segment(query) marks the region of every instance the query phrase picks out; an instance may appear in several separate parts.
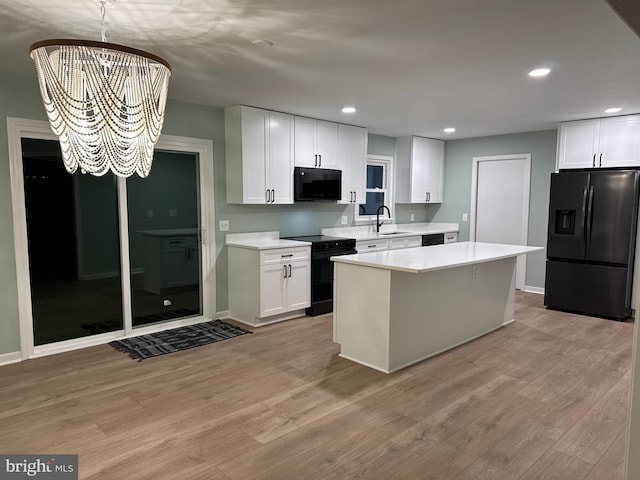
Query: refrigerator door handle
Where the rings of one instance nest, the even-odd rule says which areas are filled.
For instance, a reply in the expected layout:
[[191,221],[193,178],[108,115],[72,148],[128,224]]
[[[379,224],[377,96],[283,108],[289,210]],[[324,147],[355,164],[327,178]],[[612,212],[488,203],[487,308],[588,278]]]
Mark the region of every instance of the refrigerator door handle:
[[581,229],[584,241],[586,241],[586,230],[587,214],[586,216],[587,208],[587,204],[588,194],[589,190],[588,187],[585,187],[583,192],[582,213],[582,222]]
[[589,189],[589,196],[587,210],[587,216],[586,241],[587,247],[591,242],[592,218],[593,202],[594,192],[594,188],[592,185]]

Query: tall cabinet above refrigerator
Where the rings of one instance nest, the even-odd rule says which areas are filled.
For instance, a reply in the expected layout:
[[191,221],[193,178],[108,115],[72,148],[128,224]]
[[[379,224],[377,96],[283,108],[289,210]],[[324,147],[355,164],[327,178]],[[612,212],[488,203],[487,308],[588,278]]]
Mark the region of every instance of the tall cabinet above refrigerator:
[[631,314],[631,299],[639,191],[639,172],[635,170],[597,170],[593,171],[568,171],[552,174],[550,198],[545,290],[544,304],[552,308],[622,320]]

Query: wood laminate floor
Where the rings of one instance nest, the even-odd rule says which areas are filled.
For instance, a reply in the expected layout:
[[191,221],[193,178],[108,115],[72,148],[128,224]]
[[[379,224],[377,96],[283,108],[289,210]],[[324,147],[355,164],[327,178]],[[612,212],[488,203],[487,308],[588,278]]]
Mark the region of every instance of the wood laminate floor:
[[255,334],[138,362],[106,345],[0,367],[0,453],[79,453],[80,479],[205,479],[210,480],[313,479],[580,480],[622,480],[626,440],[633,325],[547,310],[542,305],[542,295],[517,294],[516,322],[477,340],[388,376],[338,357],[339,347],[332,343],[332,315],[299,319],[256,329]]

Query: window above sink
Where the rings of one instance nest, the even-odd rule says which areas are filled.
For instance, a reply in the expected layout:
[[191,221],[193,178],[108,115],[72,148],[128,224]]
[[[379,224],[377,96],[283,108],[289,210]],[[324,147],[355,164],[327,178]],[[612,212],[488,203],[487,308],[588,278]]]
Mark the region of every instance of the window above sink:
[[[381,205],[385,205],[389,207],[391,213],[391,217],[384,217],[385,223],[391,223],[394,217],[393,174],[393,157],[376,155],[367,155],[366,183],[366,203],[354,205],[354,218],[356,223],[369,223],[376,220],[376,212]],[[383,217],[379,218],[382,222]]]

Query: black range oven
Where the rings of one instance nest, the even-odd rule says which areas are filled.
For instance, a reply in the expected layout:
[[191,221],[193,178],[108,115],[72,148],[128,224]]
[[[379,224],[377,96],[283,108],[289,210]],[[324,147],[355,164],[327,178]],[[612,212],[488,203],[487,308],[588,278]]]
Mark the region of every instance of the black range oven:
[[329,259],[333,256],[352,254],[357,253],[355,246],[357,240],[347,238],[333,237],[321,235],[289,237],[286,239],[311,242],[311,305],[306,311],[307,315],[315,316],[333,311],[333,262]]

